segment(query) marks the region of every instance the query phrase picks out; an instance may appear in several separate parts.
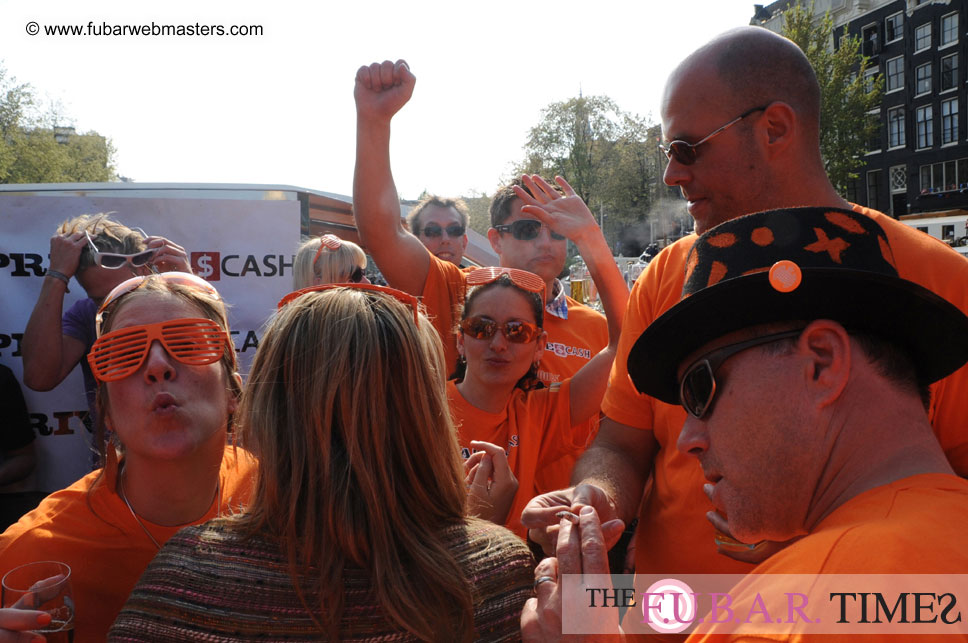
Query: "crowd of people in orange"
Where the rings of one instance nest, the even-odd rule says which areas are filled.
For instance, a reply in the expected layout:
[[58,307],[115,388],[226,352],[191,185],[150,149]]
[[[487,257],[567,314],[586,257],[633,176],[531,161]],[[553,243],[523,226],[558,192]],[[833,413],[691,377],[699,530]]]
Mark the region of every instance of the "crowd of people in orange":
[[[192,274],[184,247],[99,214],[68,220],[51,239],[50,267],[22,340],[25,385],[49,391],[81,364],[96,429],[97,462],[94,472],[48,497],[0,535],[0,574],[36,560],[63,561],[73,570],[73,635],[77,641],[561,640],[563,583],[568,574],[968,573],[962,535],[968,530],[968,366],[968,262],[947,246],[881,213],[846,202],[827,180],[819,150],[820,91],[813,70],[796,44],[762,28],[747,27],[717,36],[677,65],[666,84],[661,110],[666,184],[681,189],[696,230],[661,251],[629,290],[593,215],[564,177],[523,176],[493,195],[488,236],[500,266],[461,267],[468,217],[461,201],[428,196],[403,225],[390,162],[390,122],[411,98],[417,80],[405,61],[372,63],[356,75],[357,148],[353,203],[361,245],[330,234],[304,241],[295,251],[293,288],[267,322],[250,374],[242,383],[222,298],[212,285]],[[33,640],[50,624],[41,581],[32,597],[0,608],[0,641]],[[602,314],[569,297],[560,279],[571,241],[600,292]],[[65,312],[62,306],[72,278],[89,296]],[[599,636],[639,637],[616,617]],[[388,285],[374,285],[367,277],[368,254]],[[729,641],[726,630],[691,634]],[[776,640],[803,640],[804,634],[790,631]]]

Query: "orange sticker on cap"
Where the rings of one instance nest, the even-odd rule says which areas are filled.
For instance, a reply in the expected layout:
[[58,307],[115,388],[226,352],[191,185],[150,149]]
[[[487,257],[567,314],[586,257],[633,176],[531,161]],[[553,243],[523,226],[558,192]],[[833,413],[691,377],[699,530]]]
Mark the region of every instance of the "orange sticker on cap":
[[800,284],[802,279],[802,274],[798,265],[790,260],[782,260],[775,263],[769,270],[769,282],[774,289],[780,292],[786,293],[791,292],[797,288]]

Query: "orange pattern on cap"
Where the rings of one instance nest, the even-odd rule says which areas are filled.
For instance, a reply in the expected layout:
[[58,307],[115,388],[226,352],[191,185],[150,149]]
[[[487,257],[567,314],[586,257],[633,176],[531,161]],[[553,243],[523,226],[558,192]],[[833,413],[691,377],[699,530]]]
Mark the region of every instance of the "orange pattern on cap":
[[864,228],[856,221],[843,213],[830,211],[825,214],[825,218],[831,223],[849,232],[857,234],[865,234],[866,232]]
[[728,248],[735,244],[737,241],[736,235],[732,233],[721,233],[713,236],[707,239],[707,243],[713,247],[722,248]]
[[713,261],[710,267],[710,274],[707,286],[711,286],[719,281],[727,274],[728,270],[726,264],[718,261]]
[[760,227],[753,230],[751,234],[751,239],[754,244],[763,247],[770,245],[774,242],[774,235],[771,229],[764,227]]
[[698,262],[698,255],[693,249],[689,254],[687,258],[685,274],[685,282],[689,281],[691,277],[693,272],[697,266]]
[[804,247],[804,249],[813,252],[827,252],[831,258],[835,263],[842,264],[841,253],[851,245],[842,238],[829,239],[823,229],[819,228],[814,228],[818,241]]

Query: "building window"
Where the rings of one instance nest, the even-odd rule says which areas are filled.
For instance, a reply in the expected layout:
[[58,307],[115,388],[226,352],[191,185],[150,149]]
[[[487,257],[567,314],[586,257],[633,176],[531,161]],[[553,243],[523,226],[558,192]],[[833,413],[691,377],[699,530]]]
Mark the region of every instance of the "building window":
[[958,40],[958,13],[952,13],[941,17],[941,27],[940,46],[950,45]]
[[918,226],[916,229],[919,231],[927,234],[928,232],[928,227],[926,226]]
[[906,179],[906,165],[899,165],[890,167],[890,187],[892,193],[900,193],[905,192],[907,188]]
[[920,172],[921,194],[935,193],[968,188],[968,158],[957,159],[957,160],[941,162],[928,165],[921,165]]
[[930,62],[916,67],[916,95],[923,95],[932,92],[932,65]]
[[880,187],[880,180],[881,170],[876,170],[867,172],[867,203],[868,207],[876,210],[880,209],[878,196]]
[[873,129],[870,139],[867,144],[867,152],[868,154],[880,152],[882,144],[880,125],[880,113],[878,109],[867,113],[867,117],[876,123],[877,127]]
[[917,139],[917,146],[919,150],[933,146],[933,112],[932,105],[929,105],[917,108],[916,113]]
[[879,72],[876,66],[865,70],[864,85],[866,93],[871,93],[874,88],[874,83]]
[[941,236],[942,240],[949,242],[954,242],[954,224],[943,224]]
[[863,28],[862,31],[862,47],[863,55],[870,57],[876,56],[880,51],[879,39],[877,25],[873,24]]
[[931,23],[929,22],[917,27],[915,31],[915,51],[918,52],[930,48],[931,44]]
[[847,181],[846,198],[850,203],[858,203],[859,187],[857,179],[850,179]]
[[957,88],[958,80],[958,55],[954,54],[941,59],[941,91]]
[[904,87],[903,66],[903,57],[897,57],[887,61],[886,66],[887,79],[886,80],[886,91],[889,92],[899,90]]
[[894,148],[903,147],[906,141],[905,136],[905,112],[903,106],[888,110],[888,148]]
[[957,98],[946,100],[941,102],[942,134],[942,145],[957,142],[958,136],[958,102]]
[[885,42],[888,43],[901,39],[903,36],[903,13],[900,12],[888,17],[885,21]]

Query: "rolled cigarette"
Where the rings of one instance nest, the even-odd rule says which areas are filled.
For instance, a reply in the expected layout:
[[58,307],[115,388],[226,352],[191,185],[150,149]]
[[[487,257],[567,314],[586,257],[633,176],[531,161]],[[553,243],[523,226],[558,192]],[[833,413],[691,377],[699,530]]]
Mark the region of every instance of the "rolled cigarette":
[[578,524],[580,519],[578,515],[570,511],[564,510],[555,514],[557,519],[567,519],[574,524]]

